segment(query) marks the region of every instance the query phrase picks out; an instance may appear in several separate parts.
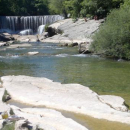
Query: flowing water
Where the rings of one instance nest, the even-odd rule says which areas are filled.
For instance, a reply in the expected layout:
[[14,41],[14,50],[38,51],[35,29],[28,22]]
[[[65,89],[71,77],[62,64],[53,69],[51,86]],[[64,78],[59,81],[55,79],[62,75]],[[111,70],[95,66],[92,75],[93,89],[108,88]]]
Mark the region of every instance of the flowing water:
[[37,33],[38,27],[42,25],[51,24],[59,20],[60,20],[64,19],[64,17],[59,15],[46,15],[44,16],[20,16],[22,17],[18,16],[0,16],[0,31],[6,31],[10,33],[12,32],[13,33],[19,32],[21,30],[27,30],[29,29],[33,31],[29,34],[32,34],[32,32],[35,33]]
[[[9,75],[24,75],[38,77],[44,77],[63,83],[79,83],[81,84],[89,87],[96,92],[100,94],[104,94],[117,95],[121,96],[125,99],[127,104],[130,105],[130,62],[113,60],[109,60],[104,58],[101,58],[95,55],[90,55],[78,54],[77,52],[77,48],[75,48],[59,47],[57,44],[33,43],[31,47],[21,48],[2,50],[0,52],[0,76]],[[38,55],[30,56],[26,53],[32,51],[38,51],[39,53]],[[82,122],[86,123],[86,119],[87,117],[76,115],[75,118],[79,118],[84,121]],[[114,128],[112,124],[111,123],[111,130],[119,130],[120,129]],[[102,121],[100,124],[105,125]],[[93,128],[92,130],[99,130],[94,128]],[[126,130],[129,128],[125,129],[125,128],[121,130]],[[93,124],[92,122],[87,123],[90,124],[88,123]],[[120,126],[119,124],[119,128],[121,128]]]

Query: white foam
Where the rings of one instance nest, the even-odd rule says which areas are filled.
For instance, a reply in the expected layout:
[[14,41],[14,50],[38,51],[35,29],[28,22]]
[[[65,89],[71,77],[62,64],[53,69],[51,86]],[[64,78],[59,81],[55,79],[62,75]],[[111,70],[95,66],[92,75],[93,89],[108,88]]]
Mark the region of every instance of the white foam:
[[73,55],[71,56],[80,57],[87,57],[87,55],[85,54],[75,54],[77,55]]
[[56,57],[66,57],[70,55],[67,54],[57,54]]

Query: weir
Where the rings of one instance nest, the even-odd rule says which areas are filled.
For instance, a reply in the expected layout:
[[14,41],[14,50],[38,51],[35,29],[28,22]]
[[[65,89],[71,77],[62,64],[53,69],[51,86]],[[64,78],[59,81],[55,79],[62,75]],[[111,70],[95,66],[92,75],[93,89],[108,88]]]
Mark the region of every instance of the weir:
[[38,29],[39,26],[42,25],[51,24],[59,20],[65,19],[63,18],[65,17],[58,15],[47,15],[43,16],[0,16],[0,29],[3,30],[9,30],[13,32],[17,32],[21,30],[25,30],[30,29],[34,32],[32,33],[37,33]]

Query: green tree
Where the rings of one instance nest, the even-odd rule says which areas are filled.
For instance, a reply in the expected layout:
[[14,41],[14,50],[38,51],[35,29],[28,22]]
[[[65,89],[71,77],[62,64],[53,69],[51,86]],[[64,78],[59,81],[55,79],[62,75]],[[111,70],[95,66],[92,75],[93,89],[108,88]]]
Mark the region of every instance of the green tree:
[[130,8],[127,6],[122,8],[113,10],[107,18],[107,19],[104,25],[100,27],[99,31],[97,32],[93,38],[93,42],[91,48],[94,52],[102,54],[102,53],[108,56],[116,57],[121,58],[130,59],[130,16]]
[[65,0],[49,0],[49,9],[51,14],[63,14],[66,18],[67,14],[64,4]]
[[49,4],[48,0],[36,0],[35,6],[37,11],[37,14],[41,14],[41,15],[45,14],[49,14],[48,4]]
[[70,13],[73,18],[80,17],[80,12],[82,7],[81,4],[83,0],[66,0],[65,3],[65,7],[68,13]]
[[82,6],[81,15],[85,16],[87,14],[96,15],[100,18],[101,16],[101,18],[107,16],[107,15],[111,10],[115,8],[119,8],[121,3],[124,1],[122,0],[102,0],[104,1],[100,0],[83,0],[82,4],[81,2]]

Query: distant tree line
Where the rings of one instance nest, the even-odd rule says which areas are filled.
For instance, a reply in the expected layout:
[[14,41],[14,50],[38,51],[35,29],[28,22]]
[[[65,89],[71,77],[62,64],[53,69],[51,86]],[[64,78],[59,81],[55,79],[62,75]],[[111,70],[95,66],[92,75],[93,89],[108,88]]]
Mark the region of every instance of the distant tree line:
[[18,16],[27,15],[45,15],[49,14],[48,4],[48,0],[0,0],[0,15],[5,16],[9,15],[8,16],[14,15],[12,16],[20,15]]
[[49,5],[49,9],[51,13],[61,13],[65,15],[70,14],[70,16],[74,18],[79,17],[91,17],[95,15],[97,15],[97,16],[102,18],[103,17],[107,16],[107,15],[111,10],[115,8],[119,8],[121,3],[125,2],[123,1],[125,0],[50,0]]
[[98,15],[100,17],[104,17],[114,8],[119,8],[121,3],[123,3],[124,0],[0,0],[0,15],[38,15],[58,14],[64,14],[62,15],[67,16],[67,14],[71,14],[69,15],[74,18],[79,17],[89,17],[94,15]]

